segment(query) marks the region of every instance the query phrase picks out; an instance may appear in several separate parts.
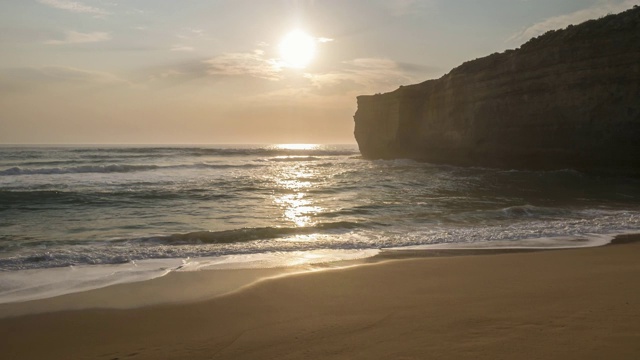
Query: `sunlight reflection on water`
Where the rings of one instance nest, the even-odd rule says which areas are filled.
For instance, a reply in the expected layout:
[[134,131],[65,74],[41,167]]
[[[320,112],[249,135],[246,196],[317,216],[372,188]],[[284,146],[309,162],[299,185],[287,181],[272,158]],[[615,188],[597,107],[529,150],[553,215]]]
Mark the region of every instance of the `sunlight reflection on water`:
[[317,223],[312,220],[314,215],[323,212],[325,209],[315,204],[312,196],[308,195],[308,191],[316,187],[315,182],[309,180],[322,176],[316,171],[311,170],[306,164],[295,163],[287,164],[286,163],[279,167],[277,173],[274,174],[276,178],[275,180],[279,188],[287,191],[287,193],[275,195],[273,202],[282,209],[282,217],[299,227],[311,226]]
[[313,150],[318,149],[322,146],[318,144],[278,144],[273,146],[276,147],[274,148],[285,150]]

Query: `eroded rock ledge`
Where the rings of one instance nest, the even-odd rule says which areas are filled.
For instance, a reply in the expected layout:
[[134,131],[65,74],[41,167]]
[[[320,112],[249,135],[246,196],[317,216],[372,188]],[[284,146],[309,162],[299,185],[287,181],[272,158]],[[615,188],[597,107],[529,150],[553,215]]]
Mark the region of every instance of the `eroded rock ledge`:
[[571,168],[582,171],[640,176],[640,6],[627,11],[548,33],[531,40],[519,48],[464,63],[439,79],[402,87],[390,93],[358,97],[358,109],[355,115],[355,136],[363,157],[374,159],[406,158],[435,163],[469,166],[543,170]]

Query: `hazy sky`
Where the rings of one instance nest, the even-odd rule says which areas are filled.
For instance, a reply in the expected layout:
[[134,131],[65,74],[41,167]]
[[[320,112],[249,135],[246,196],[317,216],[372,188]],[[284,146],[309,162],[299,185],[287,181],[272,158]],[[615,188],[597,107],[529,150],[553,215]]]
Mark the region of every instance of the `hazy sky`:
[[[439,77],[465,61],[519,46],[530,38],[546,31],[631,8],[638,0],[225,0],[0,0],[0,143],[345,143],[353,143],[353,118],[357,95],[389,91],[401,86]],[[279,44],[286,35],[297,28],[311,39],[293,46],[294,55],[309,57],[307,47],[316,48],[307,67],[291,67]]]

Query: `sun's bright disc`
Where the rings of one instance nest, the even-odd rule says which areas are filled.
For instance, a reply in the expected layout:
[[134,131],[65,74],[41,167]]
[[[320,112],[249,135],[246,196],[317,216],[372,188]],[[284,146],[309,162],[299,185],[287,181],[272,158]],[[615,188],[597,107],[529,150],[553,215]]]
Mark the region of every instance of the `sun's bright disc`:
[[296,68],[304,68],[310,63],[314,56],[316,43],[315,39],[300,30],[296,30],[287,34],[282,40],[279,47],[281,57],[286,66]]

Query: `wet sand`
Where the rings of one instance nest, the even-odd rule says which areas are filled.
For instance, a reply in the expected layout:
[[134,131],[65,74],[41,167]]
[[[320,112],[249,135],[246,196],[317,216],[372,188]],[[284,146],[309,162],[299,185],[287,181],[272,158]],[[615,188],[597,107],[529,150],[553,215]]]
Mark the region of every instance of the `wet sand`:
[[[238,291],[215,297],[221,274],[215,271],[184,274],[142,283],[121,285],[63,297],[0,307],[5,318],[0,319],[0,352],[7,359],[371,359],[637,359],[640,355],[640,244],[637,236],[619,238],[618,244],[596,248],[533,252],[460,252],[428,256],[423,252],[384,254],[370,263],[343,269],[282,276],[279,272],[266,274],[277,278],[255,282],[255,273],[226,273],[227,277],[244,276],[245,286]],[[94,306],[131,307],[137,297],[156,300],[134,309],[91,309],[49,312],[70,303]],[[16,314],[34,311],[40,314],[10,316],[12,311]]]

